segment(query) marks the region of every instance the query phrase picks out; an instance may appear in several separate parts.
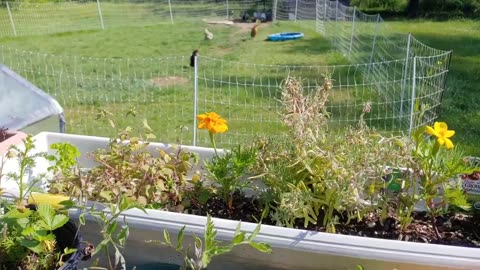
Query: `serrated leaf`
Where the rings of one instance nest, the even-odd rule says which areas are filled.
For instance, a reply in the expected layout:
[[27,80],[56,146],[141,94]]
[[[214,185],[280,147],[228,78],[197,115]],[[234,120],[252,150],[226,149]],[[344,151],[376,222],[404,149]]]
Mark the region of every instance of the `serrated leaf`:
[[259,243],[253,242],[249,242],[250,246],[264,253],[271,253],[272,250],[271,249],[270,245],[269,245],[266,243],[261,242]]
[[9,211],[1,218],[4,219],[17,219],[26,218],[30,216],[32,212],[30,209],[26,209],[21,212],[17,209],[13,209]]
[[31,239],[20,239],[20,244],[25,247],[31,250],[37,254],[41,254],[44,251],[42,243],[38,241]]
[[183,248],[183,240],[186,227],[187,226],[183,226],[181,230],[179,232],[177,239],[177,245],[176,249],[177,251],[181,251]]
[[38,214],[41,218],[41,222],[39,223],[38,224],[47,230],[52,231],[63,226],[64,224],[68,222],[69,218],[66,216],[62,214],[55,214],[55,211],[52,206],[45,204],[39,204],[37,210]]

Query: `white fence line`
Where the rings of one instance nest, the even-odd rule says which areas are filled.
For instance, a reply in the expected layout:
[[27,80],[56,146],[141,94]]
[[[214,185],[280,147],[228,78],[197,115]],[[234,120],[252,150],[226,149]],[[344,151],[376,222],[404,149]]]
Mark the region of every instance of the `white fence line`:
[[[263,65],[233,62],[203,56],[198,58],[193,72],[183,70],[177,61],[183,62],[188,57],[176,57],[160,59],[99,59],[70,56],[57,56],[0,47],[0,60],[57,98],[65,108],[71,129],[80,134],[109,135],[105,131],[89,127],[89,122],[100,105],[104,105],[117,112],[121,112],[122,103],[143,108],[142,114],[148,119],[160,118],[170,120],[164,123],[165,130],[175,130],[174,122],[187,126],[195,125],[197,112],[220,109],[233,124],[248,123],[231,136],[219,138],[219,144],[228,145],[269,129],[281,132],[278,116],[279,106],[277,99],[281,82],[287,74],[301,76],[304,80],[304,88],[310,92],[320,83],[317,79],[326,72],[331,72],[335,83],[328,109],[332,112],[332,123],[336,125],[355,124],[365,103],[371,102],[373,112],[364,118],[368,124],[379,129],[401,132],[409,132],[419,124],[429,123],[437,117],[450,60],[450,52],[432,48],[418,41],[412,35],[390,37],[380,15],[369,15],[335,1],[323,0],[272,0],[267,10],[271,10],[272,20],[315,21],[316,31],[331,39],[333,46],[359,64],[328,66],[297,66]],[[133,4],[138,9],[132,9],[131,3],[114,3],[97,0],[94,2],[76,2],[35,4],[16,2],[5,2],[7,13],[0,13],[0,25],[12,26],[0,29],[0,36],[26,35],[34,33],[44,34],[56,32],[115,27],[131,23],[137,25],[165,22],[174,23],[187,17],[222,17],[239,16],[248,8],[264,8],[255,0],[240,1],[224,0],[224,5],[215,5],[213,0],[197,1],[173,0]],[[208,138],[195,132],[195,128],[182,135],[184,140],[189,140],[193,144],[208,144]],[[73,17],[69,18],[71,24],[63,23],[62,28],[57,28],[60,22],[65,22],[66,16],[77,10],[82,18]],[[419,121],[417,106],[429,107],[425,118]],[[153,8],[157,10],[155,15],[138,13]],[[195,10],[189,8],[193,3],[202,8]],[[195,94],[192,98],[185,93],[190,90]],[[169,84],[167,78],[179,80]],[[55,16],[47,17],[53,9]],[[237,115],[233,114],[234,109],[242,113]],[[52,27],[42,32],[45,26]]]

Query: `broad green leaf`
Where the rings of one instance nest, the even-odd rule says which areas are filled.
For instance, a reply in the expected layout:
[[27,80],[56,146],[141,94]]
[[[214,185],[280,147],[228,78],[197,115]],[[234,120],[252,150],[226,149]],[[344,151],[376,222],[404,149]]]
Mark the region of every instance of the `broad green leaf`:
[[40,254],[44,252],[43,246],[41,242],[35,240],[29,239],[20,239],[20,244],[25,247],[31,250],[37,254]]
[[52,231],[63,226],[64,224],[68,222],[69,218],[66,216],[62,214],[55,214],[55,211],[52,206],[51,206],[47,204],[39,204],[38,207],[37,211],[41,219],[41,222],[36,224],[38,224],[44,228],[44,229]]
[[253,242],[249,242],[250,246],[262,252],[267,253],[271,253],[272,251],[270,245],[269,245],[266,243],[261,242],[259,243]]
[[0,219],[18,219],[25,218],[30,216],[32,212],[30,209],[26,209],[21,212],[17,209],[13,209],[9,211]]

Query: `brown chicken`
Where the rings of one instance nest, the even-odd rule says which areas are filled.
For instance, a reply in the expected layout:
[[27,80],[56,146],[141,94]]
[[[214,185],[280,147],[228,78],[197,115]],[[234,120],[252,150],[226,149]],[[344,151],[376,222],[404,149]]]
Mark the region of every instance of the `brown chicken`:
[[255,38],[258,32],[259,25],[257,24],[255,24],[251,31],[251,37],[254,38]]

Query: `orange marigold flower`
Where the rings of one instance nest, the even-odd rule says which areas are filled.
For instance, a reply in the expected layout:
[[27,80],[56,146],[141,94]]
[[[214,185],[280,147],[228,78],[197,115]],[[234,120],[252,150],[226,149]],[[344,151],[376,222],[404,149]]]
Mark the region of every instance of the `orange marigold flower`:
[[426,130],[425,130],[427,134],[437,137],[437,141],[440,146],[445,146],[445,148],[450,149],[454,147],[453,143],[449,138],[453,137],[456,131],[452,130],[448,130],[448,125],[444,122],[435,122],[433,128],[429,126],[426,126]]
[[211,134],[227,132],[226,131],[228,130],[227,121],[221,117],[221,116],[214,112],[209,112],[207,113],[198,115],[197,120],[201,122],[198,124],[198,128],[201,129],[207,129]]

